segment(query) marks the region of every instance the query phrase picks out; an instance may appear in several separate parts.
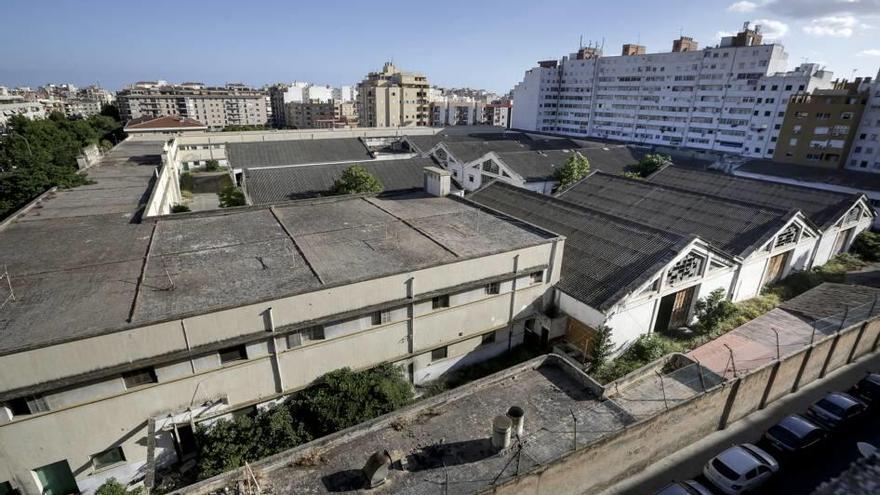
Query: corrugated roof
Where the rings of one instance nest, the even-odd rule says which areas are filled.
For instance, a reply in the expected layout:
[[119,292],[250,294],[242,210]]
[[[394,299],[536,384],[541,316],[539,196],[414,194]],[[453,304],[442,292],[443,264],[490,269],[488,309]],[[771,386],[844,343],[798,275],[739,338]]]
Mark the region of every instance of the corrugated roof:
[[[296,199],[328,195],[335,181],[354,163],[334,164],[248,169],[244,169],[245,185],[248,196],[253,204],[267,204]],[[359,163],[378,179],[382,183],[385,193],[406,191],[423,188],[423,167],[436,166],[435,162],[429,158],[416,158],[412,159],[381,160]]]
[[657,184],[675,187],[718,197],[736,200],[785,210],[798,209],[815,224],[822,228],[826,228],[832,224],[851,207],[857,196],[852,194],[830,192],[804,187],[746,178],[715,172],[690,170],[677,167],[667,167],[652,175],[647,181]]
[[786,163],[775,162],[767,160],[753,160],[739,167],[738,171],[786,178],[806,182],[816,182],[853,188],[859,190],[880,191],[880,174],[844,169],[833,169]]
[[638,164],[645,154],[644,150],[637,149],[626,146],[605,146],[607,147],[585,148],[577,150],[586,157],[590,163],[590,169],[596,171],[596,170],[619,175],[628,171],[630,167]]
[[495,153],[502,162],[509,168],[527,180],[540,180],[551,179],[559,168],[563,166],[570,157],[575,153],[569,150],[549,150],[547,151],[527,151],[497,152]]
[[564,200],[611,214],[647,224],[660,229],[686,234],[693,233],[731,255],[745,256],[775,234],[790,219],[794,212],[759,206],[660,185],[637,179],[633,179],[597,172],[579,182],[559,195]]
[[227,144],[226,149],[229,162],[233,168],[253,168],[277,166],[340,162],[373,159],[364,143],[358,138],[336,138],[334,139],[322,139],[232,143]]
[[496,181],[470,195],[471,200],[545,229],[566,236],[561,277],[557,288],[596,309],[605,310],[617,303],[627,293],[645,282],[673,259],[694,237],[667,232],[558,199]]

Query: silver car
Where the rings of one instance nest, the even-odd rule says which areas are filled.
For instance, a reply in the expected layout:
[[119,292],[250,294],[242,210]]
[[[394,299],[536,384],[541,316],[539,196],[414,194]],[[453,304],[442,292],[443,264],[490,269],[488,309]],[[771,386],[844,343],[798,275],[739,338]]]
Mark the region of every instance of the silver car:
[[729,448],[710,460],[704,467],[703,473],[709,481],[725,494],[734,495],[742,494],[759,486],[765,482],[780,469],[777,461],[765,451],[752,444],[746,443]]

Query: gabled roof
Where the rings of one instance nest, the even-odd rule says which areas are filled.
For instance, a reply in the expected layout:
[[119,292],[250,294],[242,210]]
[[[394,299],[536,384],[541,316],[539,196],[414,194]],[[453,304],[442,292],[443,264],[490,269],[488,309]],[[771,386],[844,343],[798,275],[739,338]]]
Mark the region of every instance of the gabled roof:
[[451,128],[432,136],[406,136],[407,140],[416,147],[419,152],[426,153],[443,142],[456,159],[466,163],[477,159],[489,152],[550,150],[573,149],[588,146],[601,146],[603,144],[585,141],[577,141],[564,137],[538,135],[513,131],[457,133]]
[[234,168],[253,168],[277,166],[372,160],[373,158],[366,146],[359,138],[335,138],[331,139],[316,139],[236,143],[230,143],[226,145],[227,154],[230,165]]
[[638,149],[628,146],[611,145],[603,147],[578,149],[578,151],[587,158],[590,164],[590,169],[594,171],[600,171],[620,175],[628,171],[630,167],[637,165],[646,153],[645,150]]
[[493,153],[504,165],[527,181],[532,180],[548,180],[553,178],[557,170],[564,165],[569,158],[578,150],[548,150],[546,151],[519,151],[497,152]]
[[574,298],[602,312],[617,303],[627,294],[646,282],[676,257],[696,237],[667,232],[558,199],[496,181],[471,194],[468,198],[475,202],[556,233],[566,236],[561,277],[557,288]]
[[[266,204],[304,198],[328,195],[335,182],[347,168],[354,165],[350,163],[244,169],[244,186],[252,204]],[[359,163],[381,182],[384,188],[384,193],[391,193],[415,190],[423,187],[423,168],[436,165],[431,158],[416,158],[412,159],[377,160]]]
[[178,116],[169,116],[149,117],[142,117],[128,121],[124,129],[126,131],[151,130],[164,129],[201,130],[207,129],[207,126],[196,120],[190,118]]
[[723,198],[756,204],[784,210],[798,209],[816,225],[824,229],[836,222],[859,199],[858,195],[825,191],[805,187],[746,178],[715,172],[690,170],[672,166],[660,170],[647,179],[651,183],[679,188]]
[[737,171],[779,177],[804,182],[820,183],[851,188],[859,190],[880,191],[880,174],[846,169],[832,169],[787,163],[775,162],[767,160],[752,160],[737,168]]
[[656,228],[686,234],[695,234],[712,243],[714,247],[734,256],[745,257],[775,235],[797,213],[712,196],[635,179],[595,172],[558,195],[564,200],[611,214],[650,225]]

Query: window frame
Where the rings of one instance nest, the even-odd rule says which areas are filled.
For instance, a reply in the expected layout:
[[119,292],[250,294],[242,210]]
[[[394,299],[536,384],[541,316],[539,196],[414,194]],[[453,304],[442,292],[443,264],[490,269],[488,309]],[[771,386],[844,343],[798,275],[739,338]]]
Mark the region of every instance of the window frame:
[[490,295],[496,295],[500,294],[501,286],[501,282],[491,282],[484,287],[485,294]]
[[[151,384],[158,383],[158,378],[154,367],[147,367],[125,372],[121,374],[125,388],[129,390],[145,386]],[[128,379],[135,377],[145,375],[150,380],[130,384]]]
[[[244,361],[248,359],[246,345],[242,344],[220,349],[217,352],[221,367],[222,366],[240,361]],[[231,356],[238,356],[231,359],[224,360],[224,355]]]
[[[122,464],[126,463],[126,457],[121,445],[118,445],[92,455],[91,454],[90,459],[94,472],[103,471]],[[118,459],[110,462],[99,464],[98,458],[104,455],[118,453]]]
[[431,362],[435,362],[444,359],[448,358],[448,346],[445,346],[438,348],[431,351]]
[[450,298],[449,294],[444,294],[433,297],[431,301],[432,305],[432,310],[442,309],[450,307]]

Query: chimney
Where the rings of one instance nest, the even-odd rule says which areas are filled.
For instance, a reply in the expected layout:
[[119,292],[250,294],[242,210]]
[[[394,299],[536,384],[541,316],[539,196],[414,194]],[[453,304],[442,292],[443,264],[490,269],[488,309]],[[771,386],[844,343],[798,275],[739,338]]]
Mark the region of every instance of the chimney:
[[672,52],[681,52],[698,51],[698,43],[690,37],[681,36],[679,39],[673,41],[673,45]]
[[451,172],[438,167],[430,166],[424,168],[424,191],[433,196],[444,197],[450,194],[451,187]]
[[626,56],[643,55],[647,52],[645,46],[640,45],[636,44],[624,44],[622,48],[622,56]]

